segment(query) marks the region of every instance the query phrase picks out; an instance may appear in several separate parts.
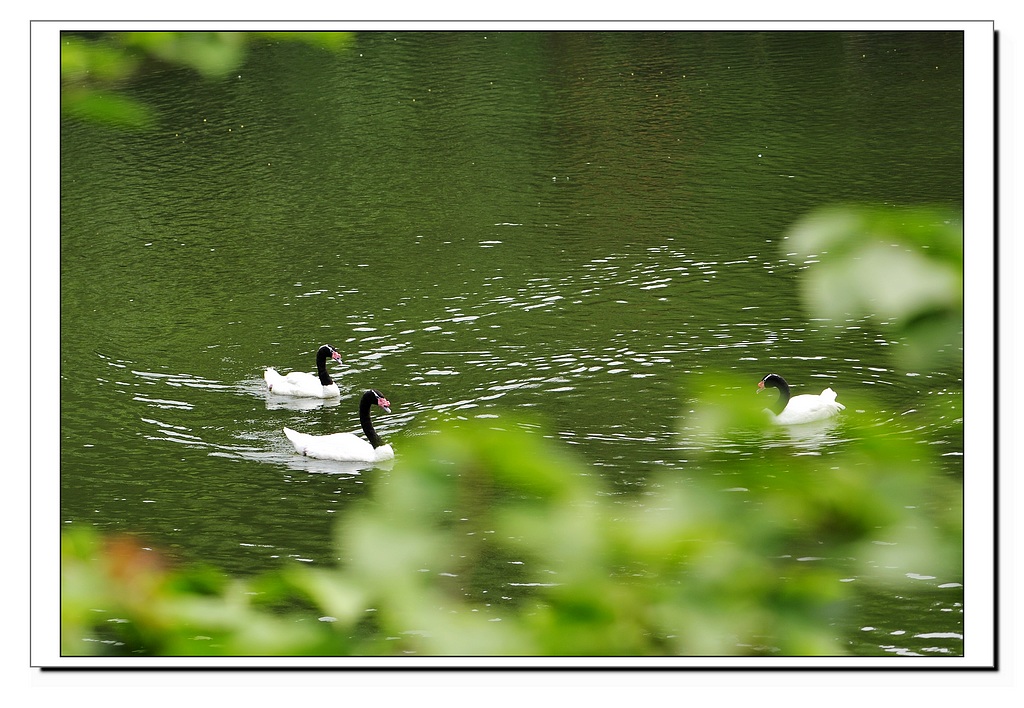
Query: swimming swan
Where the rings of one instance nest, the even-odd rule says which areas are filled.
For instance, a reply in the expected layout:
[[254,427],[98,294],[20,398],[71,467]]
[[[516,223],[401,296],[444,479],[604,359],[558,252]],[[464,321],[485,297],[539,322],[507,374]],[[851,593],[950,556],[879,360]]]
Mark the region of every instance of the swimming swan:
[[316,355],[317,371],[316,375],[304,372],[293,372],[283,376],[272,367],[266,368],[264,375],[269,391],[277,395],[316,398],[332,398],[340,396],[339,388],[327,372],[326,363],[328,357],[340,363],[341,359],[340,353],[331,346],[324,343],[318,350]]
[[837,393],[830,388],[825,388],[819,395],[805,394],[790,397],[790,387],[783,377],[771,372],[758,383],[758,393],[768,388],[777,388],[781,392],[771,411],[774,423],[789,425],[823,421],[835,416],[846,407],[836,401]]
[[384,445],[374,429],[370,419],[370,406],[377,405],[386,412],[390,412],[390,403],[379,391],[370,389],[360,398],[359,415],[362,428],[367,439],[365,440],[352,433],[337,433],[325,435],[313,435],[300,433],[286,427],[284,432],[299,454],[315,458],[340,461],[357,462],[377,462],[394,459],[394,452],[390,444]]

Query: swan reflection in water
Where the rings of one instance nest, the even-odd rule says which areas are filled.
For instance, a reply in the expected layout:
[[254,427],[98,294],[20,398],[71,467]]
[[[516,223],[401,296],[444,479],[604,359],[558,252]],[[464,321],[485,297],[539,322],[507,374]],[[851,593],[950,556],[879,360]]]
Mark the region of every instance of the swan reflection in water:
[[336,407],[340,405],[341,399],[327,399],[288,397],[277,396],[266,391],[265,400],[267,410],[309,411],[321,408]]
[[844,441],[844,437],[837,434],[840,424],[840,420],[833,418],[797,425],[780,426],[772,432],[776,439],[766,445],[770,447],[791,447],[799,450],[794,454],[813,455],[820,455],[823,449]]

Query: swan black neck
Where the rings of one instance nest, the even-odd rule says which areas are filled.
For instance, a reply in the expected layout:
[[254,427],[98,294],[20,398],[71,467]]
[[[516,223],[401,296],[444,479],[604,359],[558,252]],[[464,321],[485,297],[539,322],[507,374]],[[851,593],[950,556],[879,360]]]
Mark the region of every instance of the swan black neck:
[[776,388],[780,391],[780,395],[772,407],[776,414],[781,414],[786,407],[790,399],[790,387],[783,377],[777,374],[772,373],[765,376],[761,381],[761,388]]
[[373,405],[380,405],[380,401],[387,401],[379,391],[373,390],[368,390],[363,395],[360,401],[359,412],[360,421],[363,431],[372,447],[375,449],[381,446],[382,442],[380,438],[375,431],[370,418],[370,410]]
[[334,383],[327,371],[326,365],[327,359],[333,357],[336,351],[331,345],[323,345],[318,349],[316,358],[318,378],[322,386],[329,386]]

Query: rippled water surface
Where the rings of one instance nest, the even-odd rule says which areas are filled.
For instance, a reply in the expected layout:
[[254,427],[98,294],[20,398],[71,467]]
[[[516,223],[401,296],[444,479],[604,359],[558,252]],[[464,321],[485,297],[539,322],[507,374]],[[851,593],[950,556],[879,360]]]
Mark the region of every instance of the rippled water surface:
[[[783,373],[800,393],[832,386],[847,406],[844,422],[799,440],[782,433],[764,443],[824,456],[864,426],[913,435],[938,451],[953,476],[962,473],[961,371],[895,372],[889,350],[898,344],[884,320],[816,321],[802,309],[795,284],[806,264],[788,256],[782,236],[795,219],[817,205],[848,201],[881,204],[959,203],[962,197],[962,48],[959,35],[792,33],[619,33],[365,33],[340,55],[284,44],[262,45],[230,79],[205,82],[184,71],[158,71],[132,90],[161,111],[158,130],[131,134],[68,121],[61,128],[61,513],[63,523],[132,531],[180,555],[246,574],[287,562],[331,563],[331,526],[374,473],[296,456],[281,432],[283,425],[310,432],[355,430],[357,397],[371,385],[386,392],[394,412],[377,418],[378,429],[397,449],[444,417],[483,418],[526,412],[593,466],[613,491],[637,488],[656,470],[695,474],[697,440],[685,423],[696,378],[709,371],[736,372],[755,385],[769,370]],[[920,595],[878,598],[843,633],[861,654],[961,654],[963,587],[947,578],[919,577]],[[314,370],[314,351],[326,341],[341,349],[341,401],[290,401],[265,392],[263,368]]]

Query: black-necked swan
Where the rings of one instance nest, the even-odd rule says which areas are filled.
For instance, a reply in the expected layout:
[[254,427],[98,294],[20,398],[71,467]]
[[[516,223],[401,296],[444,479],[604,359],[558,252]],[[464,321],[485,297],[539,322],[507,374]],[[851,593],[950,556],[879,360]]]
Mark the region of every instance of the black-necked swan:
[[293,372],[283,376],[272,367],[266,368],[264,375],[269,391],[277,395],[316,398],[334,398],[340,396],[339,388],[327,372],[326,364],[328,357],[340,363],[341,359],[340,353],[330,345],[324,344],[318,350],[316,355],[317,373]]
[[390,412],[390,403],[379,391],[370,389],[362,395],[359,407],[359,416],[363,432],[366,436],[366,441],[352,433],[338,433],[326,435],[313,435],[300,433],[286,427],[284,432],[299,454],[315,458],[340,461],[359,462],[377,462],[394,459],[394,452],[390,444],[384,445],[374,429],[370,419],[370,406],[377,405],[386,412]]
[[835,416],[846,407],[836,401],[837,394],[832,388],[825,388],[819,395],[803,394],[791,397],[789,384],[779,374],[769,373],[758,384],[758,393],[768,388],[777,388],[781,393],[771,410],[773,422],[788,425],[824,421]]

